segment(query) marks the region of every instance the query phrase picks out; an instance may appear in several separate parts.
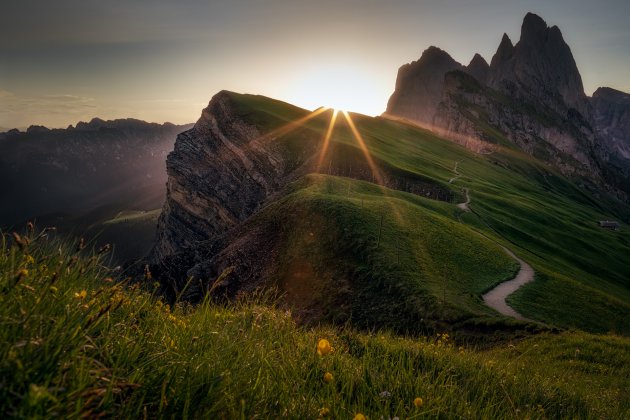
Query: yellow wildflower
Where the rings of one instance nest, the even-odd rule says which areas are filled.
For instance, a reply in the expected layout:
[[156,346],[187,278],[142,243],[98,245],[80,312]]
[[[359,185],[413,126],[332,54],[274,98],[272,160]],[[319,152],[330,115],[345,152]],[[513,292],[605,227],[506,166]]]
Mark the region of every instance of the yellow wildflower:
[[416,397],[413,402],[415,407],[418,408],[422,407],[424,403],[423,399],[420,397]]
[[334,378],[332,374],[330,372],[326,372],[324,375],[323,380],[324,378],[324,382],[328,383],[332,382]]
[[319,410],[319,416],[322,417],[327,417],[329,415],[330,411],[328,408],[324,407]]
[[77,293],[78,292],[75,292],[74,297],[77,299],[83,299],[87,297],[87,292],[85,289],[81,291]]
[[317,344],[317,351],[318,355],[323,356],[331,352],[332,348],[328,340],[324,339],[320,339]]
[[354,416],[353,420],[366,420],[366,418],[362,413],[358,413]]

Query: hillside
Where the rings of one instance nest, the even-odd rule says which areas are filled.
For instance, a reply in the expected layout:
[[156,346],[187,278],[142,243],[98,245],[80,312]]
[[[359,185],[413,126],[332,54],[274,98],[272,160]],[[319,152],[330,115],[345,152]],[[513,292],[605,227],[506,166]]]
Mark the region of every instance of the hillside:
[[[0,249],[0,346],[0,414],[10,418],[88,417],[147,418],[182,417],[261,418],[351,418],[360,412],[370,418],[454,417],[491,418],[627,418],[630,413],[628,393],[630,342],[629,338],[573,332],[546,334],[484,350],[458,346],[444,332],[434,337],[406,338],[383,331],[368,333],[325,327],[306,328],[297,326],[290,314],[263,296],[244,298],[231,306],[206,301],[193,308],[183,302],[171,307],[146,291],[111,282],[111,272],[102,265],[104,255],[78,255],[75,244],[61,243],[35,231],[12,246],[4,235]],[[322,345],[319,356],[315,348],[323,338],[333,347]]]
[[[465,336],[472,330],[492,332],[532,327],[499,316],[480,301],[482,293],[514,275],[517,265],[498,245],[506,246],[535,269],[535,280],[510,297],[510,304],[525,317],[558,327],[575,327],[594,332],[630,333],[630,271],[625,259],[630,250],[629,207],[602,191],[590,194],[550,166],[514,148],[497,145],[491,153],[478,154],[412,125],[350,113],[350,123],[340,114],[332,125],[333,110],[311,112],[264,97],[222,92],[215,97],[194,128],[180,136],[169,159],[169,194],[159,223],[158,246],[151,269],[171,295],[185,290],[194,301],[227,269],[215,292],[236,296],[263,284],[279,287],[297,313],[309,321],[329,319],[365,327],[386,326],[400,331],[423,332],[452,329]],[[618,219],[624,223],[620,232],[600,229],[598,220]],[[464,200],[464,187],[469,190],[471,213],[455,206]],[[252,150],[250,164],[244,165],[239,150]],[[253,179],[236,190],[237,179]],[[232,133],[230,148],[225,147],[225,133]],[[274,161],[278,172],[266,169],[268,161]],[[217,182],[204,182],[211,170]],[[211,169],[216,162],[230,162],[227,166]],[[321,153],[327,136],[329,141],[325,155]],[[213,120],[210,131],[199,130]],[[223,156],[220,161],[205,156]]]

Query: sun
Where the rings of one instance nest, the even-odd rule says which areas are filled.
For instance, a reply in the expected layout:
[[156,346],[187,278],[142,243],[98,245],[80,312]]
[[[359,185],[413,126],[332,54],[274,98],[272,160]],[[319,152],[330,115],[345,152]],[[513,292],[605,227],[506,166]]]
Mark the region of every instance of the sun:
[[298,75],[292,83],[292,88],[289,93],[293,103],[306,108],[315,109],[322,106],[340,111],[344,110],[371,115],[378,115],[384,111],[383,104],[377,80],[358,66],[330,64],[323,64],[306,69]]

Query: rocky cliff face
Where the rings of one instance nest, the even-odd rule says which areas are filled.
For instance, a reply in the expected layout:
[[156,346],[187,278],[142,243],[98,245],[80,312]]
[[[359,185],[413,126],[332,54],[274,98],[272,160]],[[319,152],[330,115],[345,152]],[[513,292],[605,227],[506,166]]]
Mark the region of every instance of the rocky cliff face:
[[601,169],[610,161],[610,155],[623,156],[627,153],[622,138],[628,131],[620,116],[625,112],[620,97],[601,91],[592,101],[585,95],[581,78],[570,49],[557,26],[550,27],[539,17],[530,13],[524,17],[519,41],[514,45],[505,33],[489,65],[478,53],[467,67],[463,67],[444,52],[433,47],[426,51],[439,51],[442,65],[429,65],[438,54],[434,53],[400,69],[396,89],[389,102],[385,116],[407,119],[429,127],[474,150],[484,150],[474,139],[492,143],[501,143],[507,140],[530,154],[554,164],[565,173],[586,176],[599,183],[605,178],[613,185],[617,177]]
[[490,67],[486,60],[479,54],[475,54],[473,58],[469,64],[466,68],[466,72],[473,76],[479,83],[485,84],[489,76],[490,71]]
[[596,90],[593,95],[591,101],[594,112],[594,124],[596,131],[599,136],[606,144],[608,150],[614,155],[620,158],[628,161],[628,166],[630,166],[630,94],[625,93],[614,89],[602,87]]
[[430,47],[422,53],[420,60],[401,66],[398,72],[395,91],[389,99],[387,107],[386,114],[404,118],[423,124],[432,125],[436,109],[442,99],[444,74],[452,70],[463,69],[462,65],[458,63],[446,52],[436,47]]
[[190,245],[223,233],[252,214],[270,194],[286,183],[287,177],[296,164],[283,159],[282,152],[274,143],[262,135],[256,126],[247,122],[237,114],[233,100],[228,92],[221,92],[214,96],[193,128],[179,135],[176,140],[174,152],[169,155],[167,161],[167,198],[158,225],[158,241],[153,255],[158,260]]
[[588,120],[591,112],[590,107],[584,91],[582,81],[571,51],[557,26],[548,27],[545,21],[535,14],[528,13],[523,20],[519,42],[514,46],[505,34],[491,64],[488,81],[489,86],[502,91],[516,98],[525,98],[533,102],[543,104],[561,114],[566,114],[572,107]]

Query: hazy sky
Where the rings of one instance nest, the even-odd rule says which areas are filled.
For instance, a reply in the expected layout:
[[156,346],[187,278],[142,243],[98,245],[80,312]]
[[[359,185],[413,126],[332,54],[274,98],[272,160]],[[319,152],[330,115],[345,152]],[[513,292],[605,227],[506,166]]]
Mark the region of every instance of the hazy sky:
[[56,128],[98,116],[102,118],[134,117],[151,121],[194,122],[213,94],[223,89],[268,95],[311,109],[323,105],[342,107],[372,115],[381,114],[394,87],[398,66],[419,58],[423,50],[433,44],[449,52],[455,59],[465,64],[479,51],[489,62],[504,32],[517,42],[522,19],[529,10],[542,16],[549,25],[558,25],[573,52],[588,95],[600,85],[630,91],[630,0],[569,1],[475,0],[460,1],[444,0],[236,0],[214,1],[123,0],[3,0],[0,17],[0,129],[38,124]]

